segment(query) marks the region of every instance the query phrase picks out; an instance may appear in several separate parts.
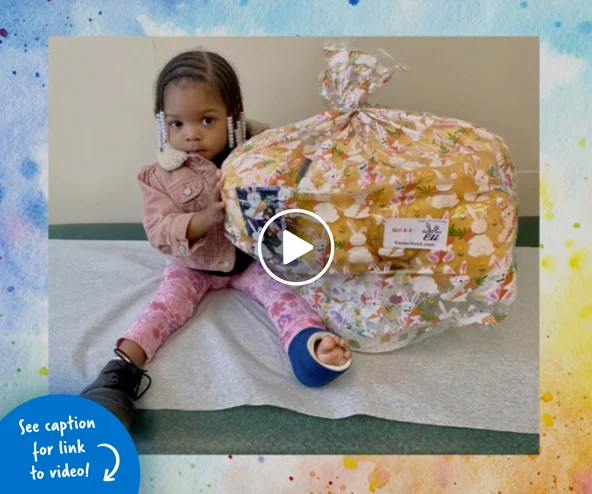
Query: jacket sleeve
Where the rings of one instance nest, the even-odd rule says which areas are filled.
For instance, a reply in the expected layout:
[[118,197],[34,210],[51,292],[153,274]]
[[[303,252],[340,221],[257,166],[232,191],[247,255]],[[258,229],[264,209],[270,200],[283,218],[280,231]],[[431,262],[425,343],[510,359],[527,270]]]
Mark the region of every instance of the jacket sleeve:
[[191,244],[187,238],[187,231],[189,224],[195,213],[185,213],[180,211],[168,194],[156,175],[152,167],[147,167],[142,170],[138,176],[138,180],[143,194],[143,224],[148,240],[153,247],[165,254],[177,257],[184,257],[192,254],[206,242],[206,235]]

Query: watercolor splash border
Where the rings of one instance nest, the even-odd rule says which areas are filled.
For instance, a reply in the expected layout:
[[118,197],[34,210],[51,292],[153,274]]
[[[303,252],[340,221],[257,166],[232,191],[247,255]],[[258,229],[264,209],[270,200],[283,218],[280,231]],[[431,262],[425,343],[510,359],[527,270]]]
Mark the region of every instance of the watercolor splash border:
[[0,88],[4,111],[0,120],[0,368],[6,381],[0,392],[0,417],[24,401],[47,392],[47,173],[48,163],[47,84],[49,36],[129,35],[401,35],[458,36],[524,35],[540,37],[541,99],[540,114],[541,240],[541,454],[533,457],[421,457],[357,456],[298,457],[142,456],[142,492],[245,492],[467,492],[520,493],[560,492],[592,493],[592,284],[592,209],[589,201],[592,178],[592,3],[575,1],[489,0],[478,2],[419,0],[325,0],[321,2],[246,0],[129,1],[105,0],[34,0],[19,2],[0,0]]

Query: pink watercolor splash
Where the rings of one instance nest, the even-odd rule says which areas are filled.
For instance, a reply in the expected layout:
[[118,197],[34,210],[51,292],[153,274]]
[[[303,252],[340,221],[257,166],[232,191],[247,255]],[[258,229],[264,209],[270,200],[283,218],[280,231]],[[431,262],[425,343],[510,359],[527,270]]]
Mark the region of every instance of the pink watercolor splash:
[[573,475],[572,479],[574,492],[584,494],[592,494],[592,470],[587,472]]

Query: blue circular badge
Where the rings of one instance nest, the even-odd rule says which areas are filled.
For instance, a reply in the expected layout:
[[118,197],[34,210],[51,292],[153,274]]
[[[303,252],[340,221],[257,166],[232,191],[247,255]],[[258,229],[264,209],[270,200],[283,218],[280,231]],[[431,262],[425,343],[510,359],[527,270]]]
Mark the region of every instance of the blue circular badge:
[[139,458],[132,439],[126,429],[113,414],[99,405],[82,397],[66,395],[48,395],[31,400],[17,407],[0,421],[0,477],[2,481],[2,492],[62,494],[75,493],[138,493],[140,480]]

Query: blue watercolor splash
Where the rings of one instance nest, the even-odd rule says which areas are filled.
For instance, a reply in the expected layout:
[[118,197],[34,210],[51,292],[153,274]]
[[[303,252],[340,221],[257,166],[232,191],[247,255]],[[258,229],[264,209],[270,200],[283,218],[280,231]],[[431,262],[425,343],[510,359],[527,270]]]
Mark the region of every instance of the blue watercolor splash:
[[39,165],[33,161],[29,158],[26,158],[21,164],[20,168],[20,172],[23,177],[29,179],[33,178],[38,175],[39,169]]
[[592,33],[592,22],[588,21],[587,21],[580,23],[578,26],[578,31],[583,34],[588,35]]
[[44,231],[47,227],[47,200],[43,194],[39,191],[23,196],[20,207],[21,212],[26,221],[30,222],[37,228]]

